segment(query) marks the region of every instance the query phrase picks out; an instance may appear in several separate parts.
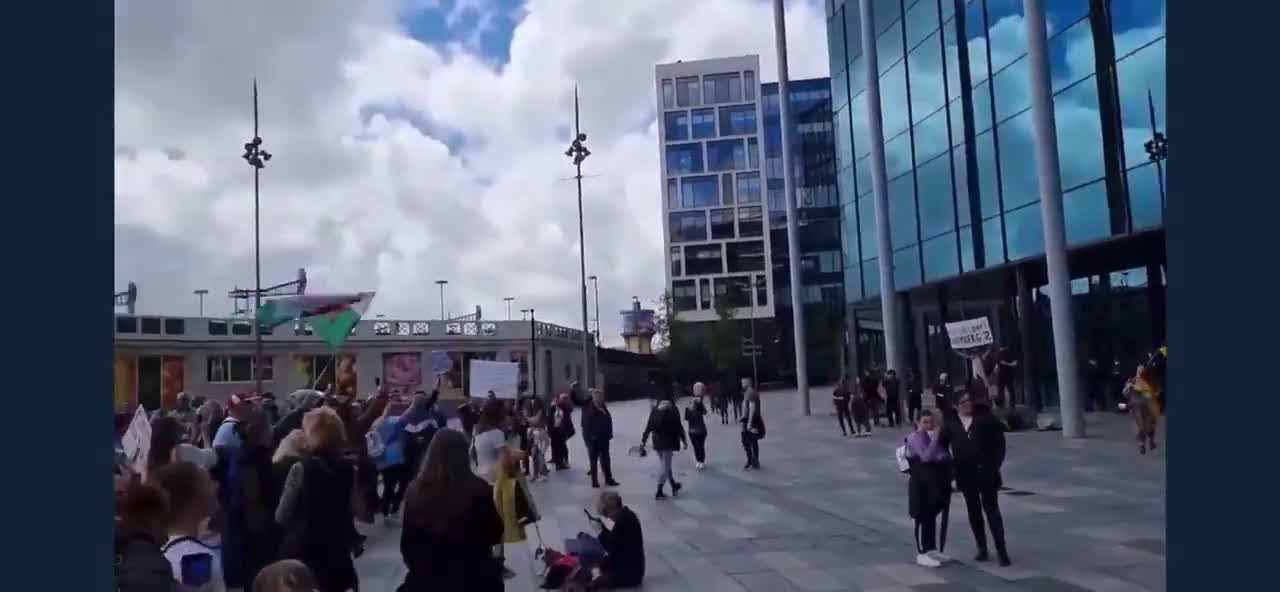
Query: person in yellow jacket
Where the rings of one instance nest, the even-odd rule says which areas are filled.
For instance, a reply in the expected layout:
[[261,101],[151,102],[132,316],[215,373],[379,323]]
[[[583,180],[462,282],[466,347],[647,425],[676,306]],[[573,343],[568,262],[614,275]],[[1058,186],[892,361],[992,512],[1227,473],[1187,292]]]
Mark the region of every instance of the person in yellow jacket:
[[505,544],[522,542],[527,539],[525,527],[539,521],[540,516],[519,465],[523,452],[506,446],[502,451],[497,468],[494,486],[494,500],[504,525],[502,542]]

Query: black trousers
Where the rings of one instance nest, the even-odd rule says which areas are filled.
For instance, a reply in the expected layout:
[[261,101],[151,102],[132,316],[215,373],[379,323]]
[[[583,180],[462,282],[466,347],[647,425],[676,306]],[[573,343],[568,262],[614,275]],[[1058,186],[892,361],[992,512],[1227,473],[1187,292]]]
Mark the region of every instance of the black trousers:
[[558,469],[567,468],[568,460],[568,451],[565,438],[560,434],[550,435],[551,445],[551,463]]
[[689,438],[694,451],[695,461],[698,463],[705,463],[705,444],[707,437],[707,433],[696,434],[690,433]]
[[992,537],[997,549],[1001,550],[1005,548],[1004,525],[998,502],[998,488],[970,486],[962,490],[970,524],[978,549],[987,550],[986,525],[990,526]]
[[610,452],[608,439],[602,441],[590,441],[586,442],[589,460],[589,468],[593,483],[597,482],[599,475],[599,471],[603,471],[603,476],[606,482],[614,481],[612,473]]
[[722,424],[726,425],[730,424],[728,415],[729,413],[729,405],[727,399],[720,399],[719,404],[719,412],[722,420]]
[[849,407],[847,402],[837,400],[834,404],[836,410],[838,422],[842,433],[846,435],[855,429],[853,423],[850,413]]
[[909,397],[908,402],[908,414],[907,418],[909,422],[914,425],[919,418],[922,407],[922,399],[919,397]]
[[925,553],[938,550],[937,539],[937,515],[922,519],[917,519],[915,525],[917,536],[917,549],[918,553]]
[[734,398],[732,401],[732,407],[734,420],[736,421],[740,419],[742,415],[743,409],[743,399],[739,398]]
[[401,464],[385,468],[380,471],[382,478],[382,492],[379,502],[379,509],[384,516],[389,516],[395,513],[399,509],[401,501],[410,479],[409,464]]
[[1011,380],[998,380],[997,383],[996,396],[1002,398],[1004,406],[1012,408],[1015,398],[1014,382]]
[[901,402],[899,398],[895,396],[886,398],[885,413],[889,426],[894,427],[901,425],[902,421],[901,412]]
[[741,436],[743,449],[746,455],[747,465],[755,468],[759,468],[759,437],[744,429]]

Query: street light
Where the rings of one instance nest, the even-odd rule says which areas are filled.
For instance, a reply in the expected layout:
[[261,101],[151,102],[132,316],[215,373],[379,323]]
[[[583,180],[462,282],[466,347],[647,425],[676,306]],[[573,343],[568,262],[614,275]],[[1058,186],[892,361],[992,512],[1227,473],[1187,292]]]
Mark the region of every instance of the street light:
[[436,280],[435,283],[439,286],[440,296],[440,316],[441,320],[445,320],[445,298],[444,293],[445,287],[449,282],[446,280]]
[[[580,129],[580,115],[578,91],[575,85],[575,95],[574,112],[575,120],[574,139],[566,150],[565,155],[573,160],[576,170],[577,198],[579,230],[581,292],[582,323],[583,327],[582,348],[584,368],[589,364],[590,330],[588,323],[587,289],[586,284],[585,261],[585,243],[583,209],[582,182],[583,177],[581,164],[592,152],[584,145],[587,137]],[[588,372],[586,377],[588,386],[594,386],[594,372]]]
[[511,303],[516,298],[512,297],[505,297],[504,300],[506,303],[508,316],[508,320],[512,320]]
[[197,289],[192,293],[197,296],[199,304],[198,307],[199,313],[199,317],[203,317],[203,306],[204,298],[210,291],[206,289]]
[[256,315],[261,306],[262,289],[261,280],[260,235],[260,172],[273,155],[262,148],[263,141],[259,134],[258,90],[255,78],[253,84],[253,139],[244,145],[244,152],[241,157],[253,168],[254,178],[254,236],[255,278],[253,331],[255,342],[255,355],[253,369],[256,393],[262,394],[263,345],[260,325],[257,321]]
[[595,301],[595,340],[598,346],[600,342],[600,310],[599,301],[598,276],[592,275],[587,278],[593,282]]

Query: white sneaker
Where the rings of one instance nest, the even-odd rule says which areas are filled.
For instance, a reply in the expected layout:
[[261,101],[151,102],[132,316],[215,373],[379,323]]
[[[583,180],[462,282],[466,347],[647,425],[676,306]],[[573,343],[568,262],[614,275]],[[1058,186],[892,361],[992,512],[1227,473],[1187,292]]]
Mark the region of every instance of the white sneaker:
[[927,553],[930,557],[941,563],[945,563],[951,561],[951,558],[943,553],[938,551],[931,551]]
[[702,463],[696,463],[696,468],[700,470],[705,469],[705,465]]
[[943,564],[926,553],[925,552],[916,556],[916,564],[923,567],[934,568],[938,568]]

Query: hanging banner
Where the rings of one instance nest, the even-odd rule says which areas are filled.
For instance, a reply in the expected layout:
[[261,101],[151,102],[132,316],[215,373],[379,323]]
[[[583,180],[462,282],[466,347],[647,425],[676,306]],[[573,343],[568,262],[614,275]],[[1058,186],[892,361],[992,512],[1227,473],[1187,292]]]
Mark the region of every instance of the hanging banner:
[[966,349],[991,345],[995,341],[987,317],[979,317],[979,318],[947,323],[945,325],[952,349]]

